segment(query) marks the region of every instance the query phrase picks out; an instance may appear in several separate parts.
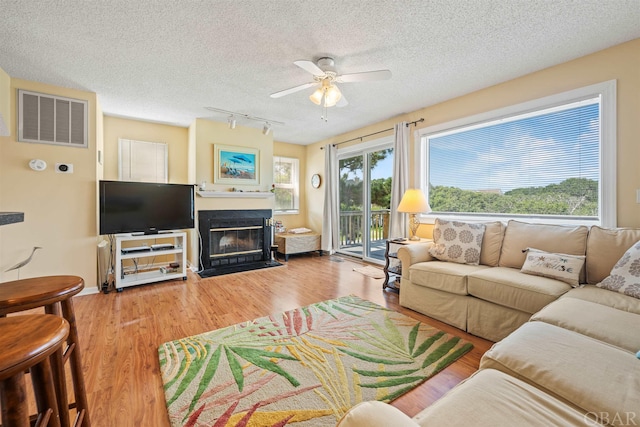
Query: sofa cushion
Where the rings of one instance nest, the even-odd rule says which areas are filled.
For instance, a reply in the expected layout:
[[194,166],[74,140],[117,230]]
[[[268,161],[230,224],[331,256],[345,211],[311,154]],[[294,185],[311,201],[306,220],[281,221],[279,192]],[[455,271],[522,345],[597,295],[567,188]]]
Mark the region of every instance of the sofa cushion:
[[484,224],[468,223],[457,221],[449,221],[436,218],[433,233],[433,244],[430,249],[431,255],[440,260],[464,264],[478,265],[480,260],[480,254],[485,228]]
[[524,274],[514,268],[494,267],[470,273],[467,279],[467,289],[469,294],[481,299],[528,313],[533,314],[571,289],[570,285],[557,280]]
[[460,295],[467,295],[467,276],[471,273],[491,268],[490,267],[478,265],[472,265],[460,264],[442,261],[430,261],[415,264],[410,267],[409,272],[409,277],[412,282],[417,285],[439,290]]
[[349,409],[337,423],[335,427],[386,427],[390,426],[405,427],[418,427],[419,425],[415,421],[395,407],[386,403],[378,401],[366,401],[360,403]]
[[573,289],[562,296],[562,298],[575,298],[593,302],[636,314],[640,314],[640,300],[635,298],[618,293],[613,292],[590,285],[586,285]]
[[608,276],[616,263],[630,247],[640,240],[640,229],[628,229],[618,228],[614,229],[592,226],[588,235],[586,251],[586,282],[590,284],[595,284],[600,282]]
[[596,339],[634,353],[640,348],[640,316],[636,314],[588,301],[575,298],[562,298],[550,304],[531,317],[531,321],[541,321],[567,329]]
[[481,357],[480,369],[497,369],[527,382],[550,394],[574,405],[585,412],[607,416],[612,425],[625,425],[627,420],[614,417],[615,414],[637,413],[640,400],[640,362],[633,354],[572,331],[542,322],[529,322],[495,345]]
[[605,278],[602,282],[596,284],[597,287],[617,292],[640,299],[640,241],[628,249],[615,265],[611,271],[610,275]]
[[494,267],[498,266],[505,229],[505,225],[499,221],[489,222],[483,223],[485,226],[485,230],[480,253],[480,264]]
[[575,227],[553,225],[533,224],[510,220],[507,226],[503,242],[499,264],[500,267],[522,268],[525,260],[525,255],[522,251],[529,247],[549,252],[573,255],[585,255],[586,249],[586,242],[589,229],[585,226],[573,226]]
[[585,256],[579,256],[564,254],[551,253],[528,247],[525,261],[521,270],[523,273],[546,277],[562,281],[574,287],[578,286],[579,282],[579,276],[585,261]]
[[471,297],[466,297],[467,301],[467,319],[466,328],[467,332],[494,342],[500,341],[530,319],[531,314],[505,306],[499,305],[479,298]]
[[[599,424],[591,419],[587,419],[583,414],[527,383],[493,369],[485,369],[475,373],[448,392],[445,396],[415,416],[414,420],[421,426],[470,426],[485,427],[508,426],[594,426]],[[387,426],[403,425],[390,422]]]
[[400,305],[451,325],[463,330],[467,330],[467,322],[468,302],[473,299],[467,295],[458,295],[422,286],[416,285],[407,279],[401,278],[401,291],[399,297]]

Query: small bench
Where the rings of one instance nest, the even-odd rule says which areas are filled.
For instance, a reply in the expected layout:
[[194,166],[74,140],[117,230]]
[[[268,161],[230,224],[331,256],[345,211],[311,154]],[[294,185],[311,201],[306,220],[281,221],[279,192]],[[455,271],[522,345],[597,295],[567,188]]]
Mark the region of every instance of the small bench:
[[290,254],[306,253],[316,251],[322,256],[321,243],[321,237],[319,233],[311,231],[306,233],[275,233],[275,243],[278,247],[277,252],[283,254],[286,262],[287,261]]

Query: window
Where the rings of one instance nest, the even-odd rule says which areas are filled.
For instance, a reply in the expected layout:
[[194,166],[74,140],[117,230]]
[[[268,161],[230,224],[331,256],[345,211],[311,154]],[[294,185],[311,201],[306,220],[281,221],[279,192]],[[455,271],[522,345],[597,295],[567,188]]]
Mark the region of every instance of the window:
[[427,195],[434,216],[470,219],[492,217],[501,219],[518,218],[540,222],[563,223],[583,223],[615,226],[615,81],[573,91],[419,131],[420,174],[422,187]]
[[119,138],[119,179],[125,181],[168,183],[168,148],[166,143],[138,141]]
[[299,160],[295,158],[281,157],[274,156],[274,182],[275,204],[275,211],[278,213],[298,213],[299,209]]

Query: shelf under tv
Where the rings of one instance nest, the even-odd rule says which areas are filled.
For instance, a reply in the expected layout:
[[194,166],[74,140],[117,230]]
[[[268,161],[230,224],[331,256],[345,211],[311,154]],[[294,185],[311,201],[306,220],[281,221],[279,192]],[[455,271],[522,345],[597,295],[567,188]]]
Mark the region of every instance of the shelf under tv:
[[[155,234],[151,235],[117,235],[115,253],[116,258],[114,275],[115,279],[115,287],[118,292],[127,287],[175,279],[187,280],[186,249],[186,231]],[[124,260],[137,260],[143,258],[147,259],[142,261],[136,261],[135,268],[140,264],[154,263],[146,271],[131,271],[131,265],[133,261],[128,261],[126,266]],[[180,264],[176,272],[164,273],[159,269],[173,262]],[[156,265],[154,257],[171,256],[170,260],[165,260]],[[126,252],[128,245],[134,249],[148,247],[148,250],[139,250],[131,252]],[[156,249],[152,246],[166,245],[174,246]],[[164,243],[157,243],[160,238]]]

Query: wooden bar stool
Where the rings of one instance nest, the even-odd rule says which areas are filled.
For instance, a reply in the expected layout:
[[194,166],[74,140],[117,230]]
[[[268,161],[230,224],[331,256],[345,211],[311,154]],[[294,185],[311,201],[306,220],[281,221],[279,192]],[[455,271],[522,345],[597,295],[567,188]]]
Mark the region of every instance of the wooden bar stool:
[[[87,399],[82,369],[82,365],[72,297],[80,292],[84,286],[83,278],[76,276],[45,276],[0,283],[0,318],[8,314],[40,307],[44,307],[46,313],[61,316],[69,323],[69,332],[66,348],[61,348],[54,360],[52,369],[54,375],[61,425],[65,427],[70,425],[77,426],[90,427]],[[68,401],[64,365],[69,360],[75,399],[75,403],[69,405]],[[69,409],[75,408],[77,414],[73,424],[70,424]]]
[[24,375],[25,370],[30,369],[38,413],[35,426],[60,426],[60,420],[53,375],[49,357],[62,347],[69,334],[69,323],[59,316],[44,314],[36,315],[20,315],[0,319],[0,349],[0,405],[2,409],[2,427],[30,427],[29,414]]

